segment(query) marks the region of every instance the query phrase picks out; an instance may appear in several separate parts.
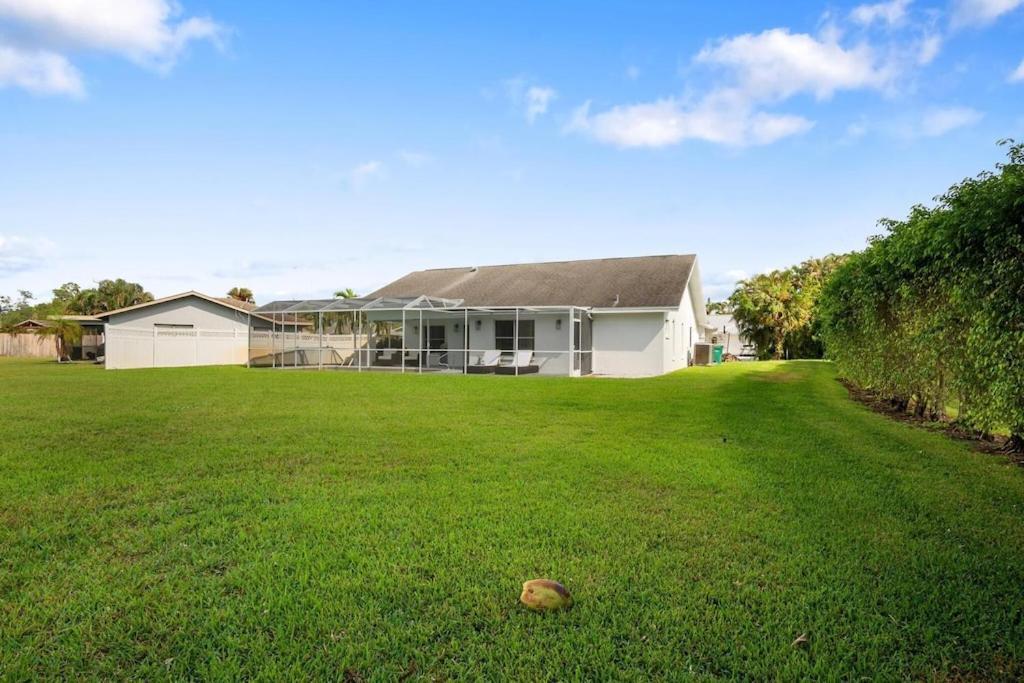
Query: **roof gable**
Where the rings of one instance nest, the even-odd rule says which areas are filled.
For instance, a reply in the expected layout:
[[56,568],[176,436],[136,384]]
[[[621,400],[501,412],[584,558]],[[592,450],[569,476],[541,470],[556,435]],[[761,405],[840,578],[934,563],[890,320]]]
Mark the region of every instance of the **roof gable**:
[[426,296],[462,300],[466,306],[552,306],[571,305],[587,307],[679,307],[695,263],[695,256],[691,254],[600,259],[439,269],[415,271],[371,293],[366,298]]
[[[135,305],[97,314],[96,319],[105,319],[119,314],[192,297],[212,303],[234,311],[267,321],[272,322],[271,318],[253,312],[257,305],[251,303],[229,298],[212,297],[196,291],[188,291]],[[293,315],[289,317],[280,317],[273,321],[279,323],[285,322],[302,326],[312,325],[309,321],[297,321]]]
[[127,312],[157,305],[190,297],[194,297],[237,311],[244,313],[248,313],[250,311],[240,305],[244,302],[235,302],[229,303],[223,299],[208,296],[193,290],[185,292],[122,308],[100,313],[95,316],[98,318],[105,318]]

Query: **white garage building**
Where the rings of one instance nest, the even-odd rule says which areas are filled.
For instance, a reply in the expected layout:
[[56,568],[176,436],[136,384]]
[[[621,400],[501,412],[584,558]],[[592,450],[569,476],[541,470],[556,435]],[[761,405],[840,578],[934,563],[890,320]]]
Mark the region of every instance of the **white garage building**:
[[241,301],[211,297],[195,291],[189,291],[149,302],[104,313],[97,315],[104,323],[105,343],[105,365],[107,369],[209,365],[244,365],[247,360],[250,323],[256,329],[270,328],[270,321],[251,313],[252,305]]
[[[250,365],[283,368],[315,367],[366,370],[515,374],[590,375],[637,377],[663,374],[692,364],[695,344],[704,340],[707,323],[698,263],[695,255],[669,255],[424,270],[412,272],[364,297],[345,300],[276,301],[254,310],[273,321],[272,330],[251,335]],[[304,333],[285,319],[308,321],[310,328]]]

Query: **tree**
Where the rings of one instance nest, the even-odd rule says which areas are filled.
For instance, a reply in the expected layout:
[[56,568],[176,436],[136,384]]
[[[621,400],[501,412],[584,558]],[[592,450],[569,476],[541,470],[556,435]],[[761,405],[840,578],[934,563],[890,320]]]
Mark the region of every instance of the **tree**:
[[67,307],[80,295],[81,291],[79,285],[73,282],[67,282],[57,288],[53,289],[53,302]]
[[743,335],[757,346],[760,357],[820,358],[823,354],[823,348],[818,336],[817,304],[824,284],[846,257],[831,254],[821,258],[810,259],[794,267],[758,275],[740,282],[728,301],[709,305],[731,313]]
[[249,288],[241,287],[232,287],[227,293],[228,296],[233,299],[249,303],[255,303],[253,292]]
[[713,302],[709,299],[706,305],[706,314],[727,314],[731,313],[731,306],[729,301]]
[[771,271],[740,282],[737,289],[730,298],[733,309],[733,316],[742,333],[757,344],[760,353],[764,354],[770,349],[773,358],[777,360],[783,358],[785,337],[808,323],[811,316],[811,301],[799,287],[795,269]]
[[69,312],[86,315],[91,315],[136,305],[153,300],[153,295],[145,290],[142,285],[119,278],[115,280],[101,280],[95,288],[91,288],[80,291],[68,307]]
[[358,296],[354,290],[350,288],[345,288],[345,289],[336,291],[333,297],[338,298],[347,299],[358,298]]
[[49,326],[41,328],[38,333],[47,336],[54,337],[58,363],[70,359],[70,351],[72,347],[80,342],[82,337],[82,327],[76,322],[61,318],[52,321]]

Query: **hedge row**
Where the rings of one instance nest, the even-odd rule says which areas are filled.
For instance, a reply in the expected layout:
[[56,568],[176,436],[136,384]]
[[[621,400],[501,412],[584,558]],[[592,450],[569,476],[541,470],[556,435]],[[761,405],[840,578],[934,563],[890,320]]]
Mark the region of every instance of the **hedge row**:
[[985,433],[997,427],[1010,429],[1012,448],[1024,447],[1024,145],[1006,141],[1008,161],[991,171],[955,185],[930,208],[915,206],[904,221],[883,221],[887,234],[873,238],[866,250],[853,254],[829,279],[820,298],[821,334],[828,356],[834,360],[843,376],[890,399],[894,404],[924,416],[939,418],[954,401],[958,407],[958,422]]

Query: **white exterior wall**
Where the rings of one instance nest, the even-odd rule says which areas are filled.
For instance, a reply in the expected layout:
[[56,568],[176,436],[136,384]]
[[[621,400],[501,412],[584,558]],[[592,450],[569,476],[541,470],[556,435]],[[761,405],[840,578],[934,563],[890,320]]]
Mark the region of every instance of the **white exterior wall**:
[[667,314],[663,311],[651,312],[593,313],[593,374],[626,377],[636,377],[658,375],[664,371],[664,340]]
[[636,377],[658,375],[687,367],[692,357],[694,345],[701,340],[697,319],[697,306],[701,305],[688,285],[678,308],[649,311],[593,312],[593,324],[594,374],[624,377]]
[[670,313],[666,317],[666,324],[664,338],[664,367],[663,372],[671,372],[688,366],[692,358],[694,345],[701,340],[697,320],[695,306],[700,304],[695,302],[689,284],[685,289],[679,309]]
[[[110,316],[106,322],[106,369],[117,369],[152,367],[170,367],[200,365],[241,365],[246,363],[248,352],[248,317],[245,313],[227,308],[196,297],[187,297]],[[192,329],[160,329],[156,325],[193,325]]]

